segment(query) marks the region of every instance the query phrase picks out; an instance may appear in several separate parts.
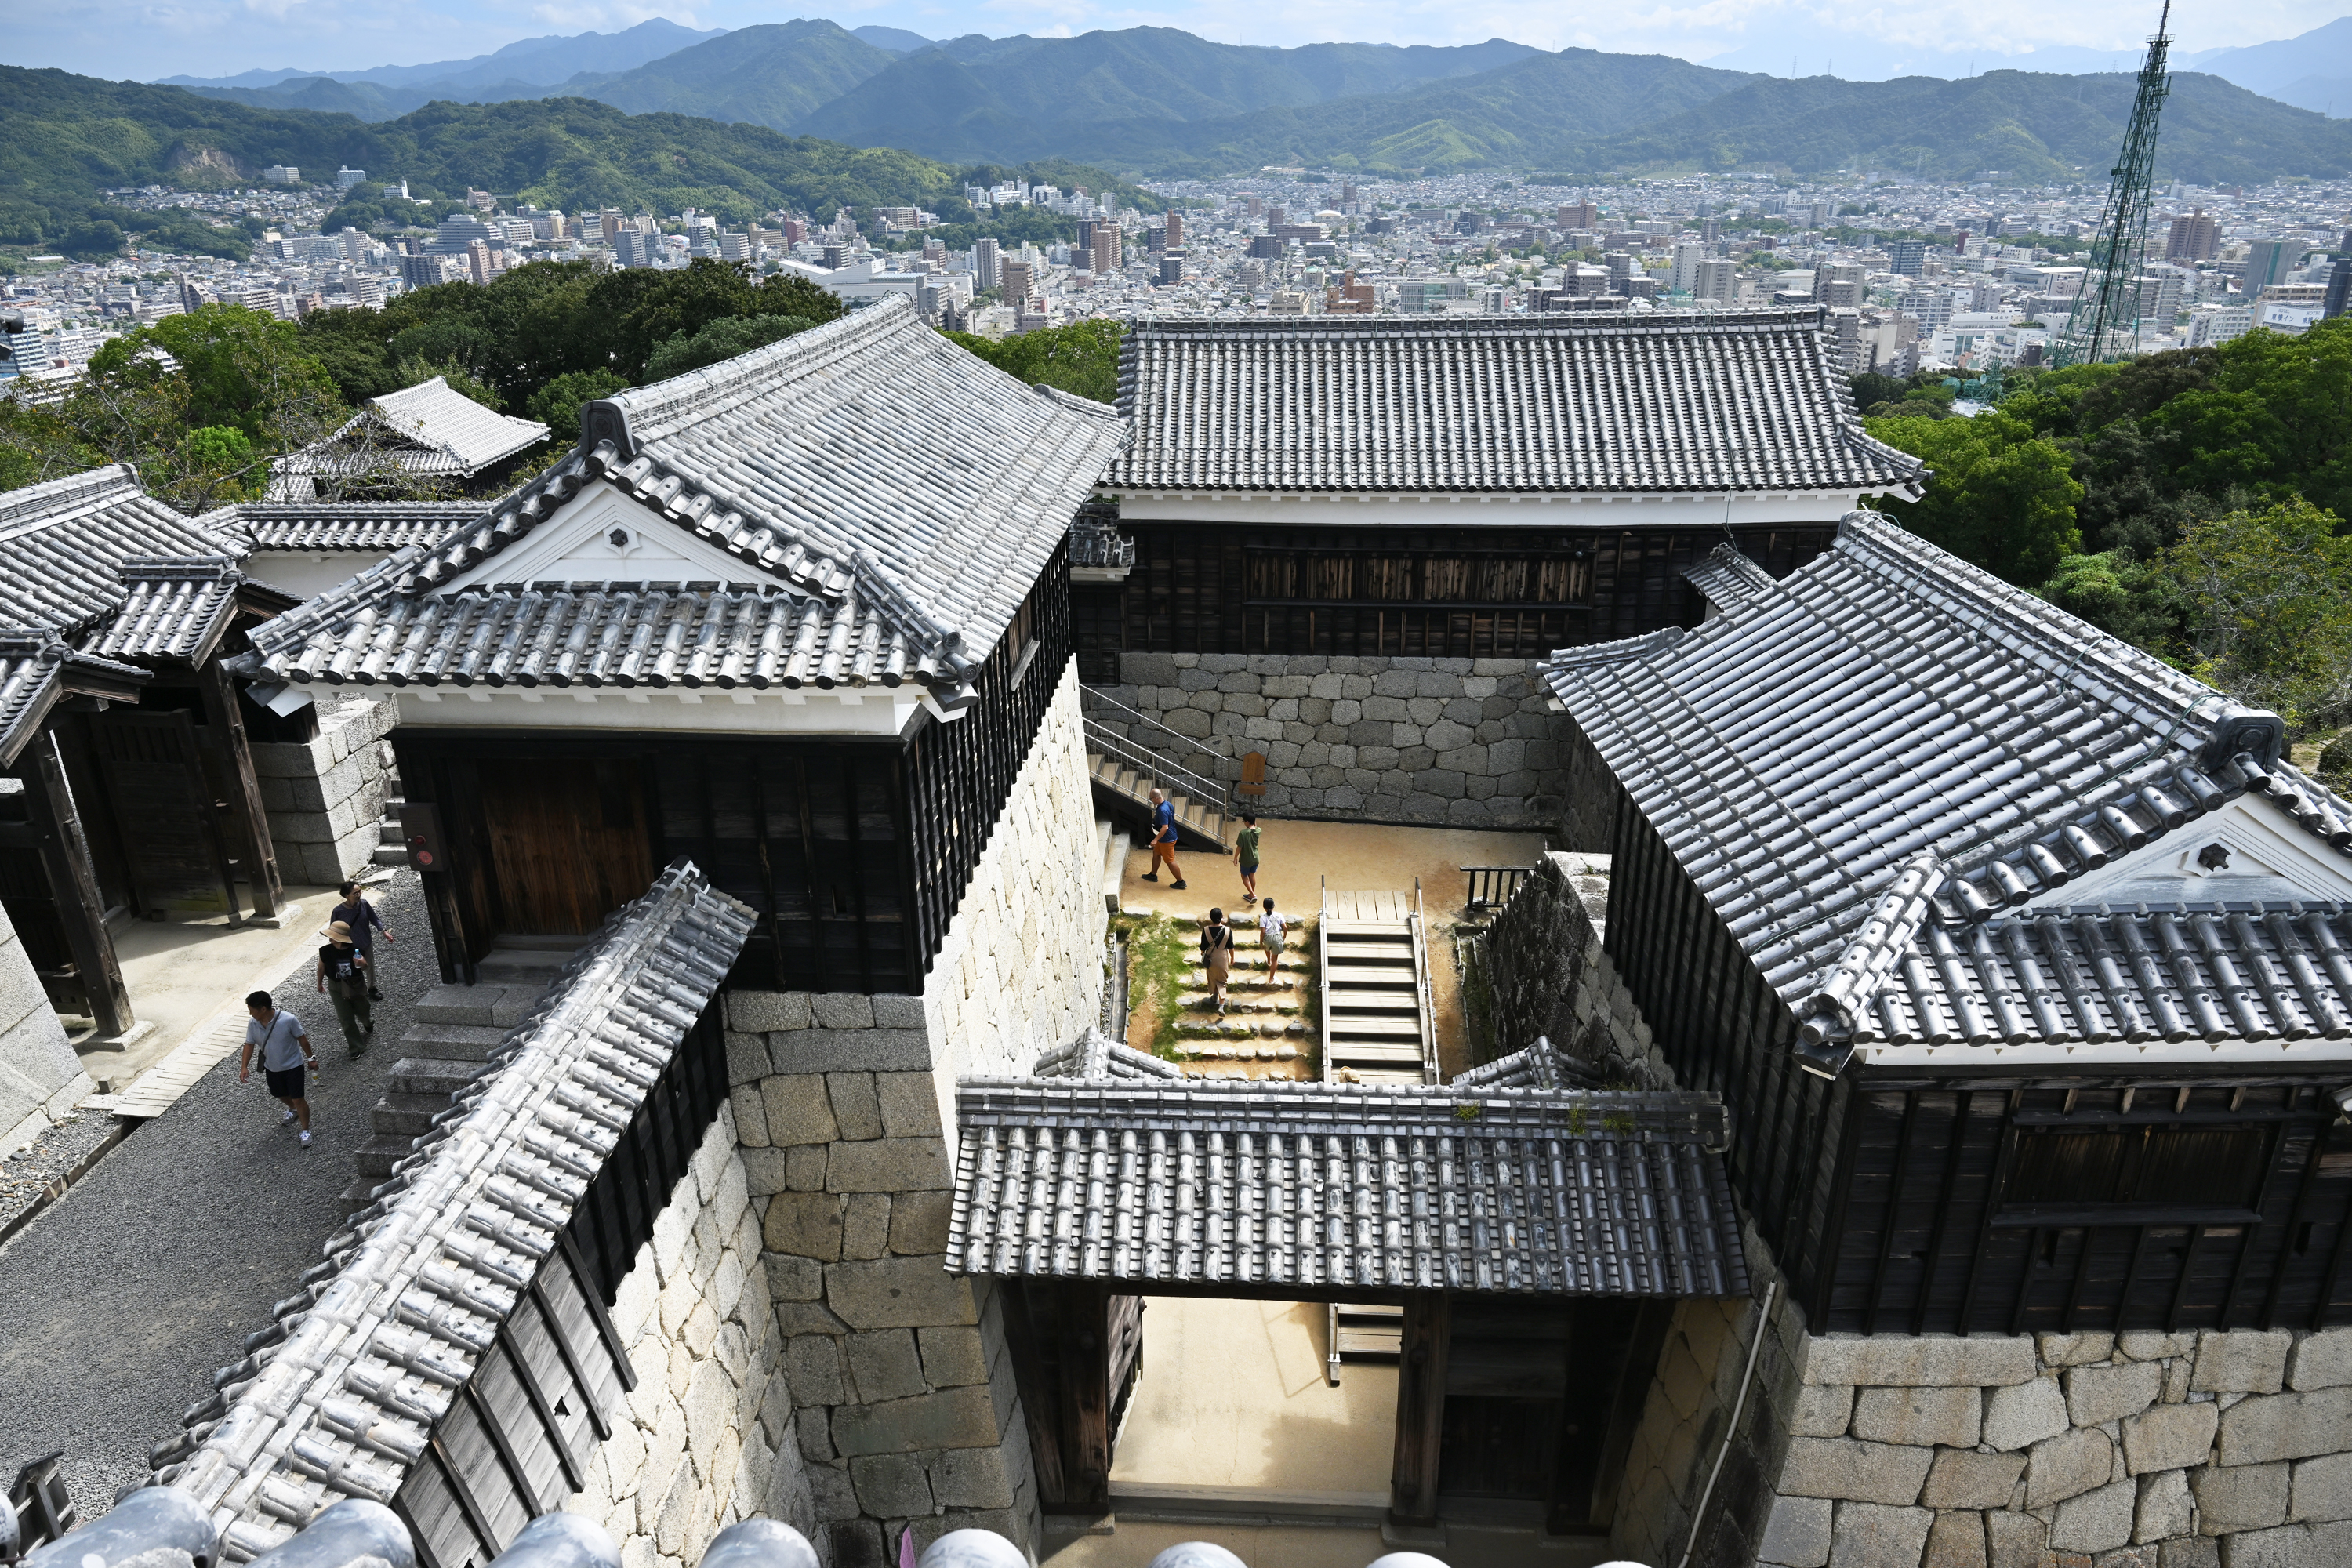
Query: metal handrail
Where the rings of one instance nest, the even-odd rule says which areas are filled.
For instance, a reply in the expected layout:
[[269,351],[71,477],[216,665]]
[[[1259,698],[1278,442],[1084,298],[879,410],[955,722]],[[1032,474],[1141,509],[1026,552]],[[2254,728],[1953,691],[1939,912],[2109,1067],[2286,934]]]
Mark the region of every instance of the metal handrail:
[[[1186,736],[1153,718],[1118,700],[1097,687],[1081,685],[1082,703],[1114,710],[1119,722],[1139,724],[1168,738],[1183,751],[1202,752],[1228,761],[1202,738]],[[1140,742],[1154,751],[1162,749],[1147,742]]]
[[1087,743],[1114,757],[1156,782],[1175,787],[1204,810],[1223,811],[1228,786],[1189,771],[1090,718],[1084,720]]

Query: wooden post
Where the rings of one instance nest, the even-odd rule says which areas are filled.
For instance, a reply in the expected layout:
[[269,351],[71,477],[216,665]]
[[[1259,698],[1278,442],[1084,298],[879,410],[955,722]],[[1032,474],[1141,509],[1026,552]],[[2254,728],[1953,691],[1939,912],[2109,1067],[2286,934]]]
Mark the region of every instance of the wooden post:
[[209,721],[219,732],[232,773],[232,815],[240,826],[244,858],[257,919],[276,919],[282,900],[282,884],[246,731],[237,707],[236,688],[215,657],[197,672]]
[[1111,1463],[1109,1348],[1108,1340],[1108,1294],[1105,1287],[1094,1281],[1076,1281],[1064,1286],[1060,1332],[1063,1475],[1066,1500],[1076,1511],[1108,1511],[1108,1480]]
[[1425,1528],[1435,1525],[1450,1330],[1450,1298],[1442,1292],[1419,1292],[1406,1298],[1402,1321],[1391,1489],[1391,1521],[1401,1526]]
[[1013,1278],[994,1279],[992,1287],[1002,1307],[1007,1349],[1012,1361],[1030,1444],[1042,1511],[1055,1514],[1070,1512],[1063,1473],[1063,1448],[1059,1427],[1058,1379],[1048,1373],[1030,1310],[1025,1279]]
[[54,732],[44,731],[30,747],[29,767],[25,770],[28,814],[58,913],[101,1036],[121,1036],[131,1027],[134,1016],[109,931],[89,848],[75,807]]

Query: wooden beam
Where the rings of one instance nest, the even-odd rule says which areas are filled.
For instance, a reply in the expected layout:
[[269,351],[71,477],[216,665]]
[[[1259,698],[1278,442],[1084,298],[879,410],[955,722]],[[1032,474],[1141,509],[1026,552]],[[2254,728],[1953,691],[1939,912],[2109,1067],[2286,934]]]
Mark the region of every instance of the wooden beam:
[[1058,1340],[1061,1361],[1060,1394],[1065,1498],[1074,1511],[1108,1511],[1108,1476],[1111,1466],[1109,1351],[1108,1332],[1109,1291],[1095,1281],[1076,1281],[1063,1286],[1061,1293],[1062,1321]]
[[45,730],[30,747],[24,776],[30,825],[37,837],[40,856],[68,945],[79,972],[100,1036],[121,1036],[133,1026],[132,1009],[109,930],[88,846],[75,806],[54,732]]
[[1405,1302],[1401,1343],[1390,1520],[1400,1526],[1425,1528],[1435,1525],[1451,1319],[1450,1298],[1440,1291],[1412,1294]]
[[1005,1338],[1031,1446],[1041,1510],[1048,1514],[1071,1512],[1063,1470],[1063,1447],[1060,1433],[1057,1381],[1046,1364],[1030,1310],[1026,1280],[1008,1278],[992,1282],[1003,1316]]
[[257,918],[276,919],[282,900],[282,884],[246,731],[239,712],[235,687],[216,658],[201,667],[197,674],[209,723],[217,730],[231,773],[231,819],[236,827]]

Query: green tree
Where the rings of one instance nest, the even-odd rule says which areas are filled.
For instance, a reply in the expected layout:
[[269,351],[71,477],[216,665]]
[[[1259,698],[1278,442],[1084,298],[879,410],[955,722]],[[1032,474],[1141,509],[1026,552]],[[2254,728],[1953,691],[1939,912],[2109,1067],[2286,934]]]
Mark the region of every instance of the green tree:
[[1969,418],[1891,417],[1865,421],[1871,435],[1925,460],[1933,473],[1925,498],[1916,503],[1886,502],[1887,511],[1912,531],[2011,582],[2028,586],[2046,581],[2080,543],[2075,514],[2084,489],[2072,476],[2070,460],[2055,443],[2035,436],[2026,423],[1995,408]]
[[2185,655],[2200,678],[2242,699],[2278,712],[2296,730],[2341,717],[2352,690],[2352,540],[2339,536],[2340,520],[2333,513],[2298,499],[2255,510],[2242,510],[2191,525],[2160,560],[2179,597]]
[[1123,329],[1116,321],[1095,319],[1011,336],[993,342],[974,334],[950,331],[946,336],[989,363],[1029,384],[1045,384],[1105,404],[1117,402],[1118,362]]
[[751,318],[728,317],[710,322],[691,335],[680,332],[649,354],[646,368],[646,382],[651,384],[724,361],[785,339],[817,324],[806,317],[769,315]]
[[628,383],[612,371],[602,369],[567,373],[551,380],[532,395],[527,408],[530,417],[549,426],[551,437],[560,443],[573,438],[580,426],[582,408],[589,402],[607,397],[627,388]]
[[2182,607],[2177,581],[2159,563],[2124,548],[2098,553],[2067,556],[2037,592],[2042,597],[2106,632],[2161,657],[2180,644]]

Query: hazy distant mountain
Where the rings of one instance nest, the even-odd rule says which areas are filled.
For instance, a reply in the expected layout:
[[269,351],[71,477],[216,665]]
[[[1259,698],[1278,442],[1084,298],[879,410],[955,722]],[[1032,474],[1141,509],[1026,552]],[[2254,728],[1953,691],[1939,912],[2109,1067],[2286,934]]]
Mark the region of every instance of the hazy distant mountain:
[[613,35],[550,36],[517,41],[489,54],[466,59],[320,72],[295,69],[251,70],[234,77],[209,79],[178,76],[163,79],[171,86],[267,89],[297,78],[328,77],[342,82],[371,82],[385,88],[436,86],[451,89],[438,96],[454,96],[454,89],[489,88],[510,82],[533,86],[554,85],[583,73],[619,73],[719,36],[725,29],[698,31],[657,17]]
[[534,95],[590,97],[632,112],[670,111],[783,129],[891,66],[898,57],[825,20],[795,20],[787,23],[744,27],[618,74],[577,77]]
[[2197,69],[2217,75],[2263,95],[2299,107],[2332,114],[2338,109],[2352,116],[2352,16],[2338,18],[2294,38],[2203,52],[2188,61]]
[[850,29],[856,36],[877,47],[898,53],[909,53],[928,47],[934,41],[919,35],[902,29],[876,25],[868,25]]
[[1021,148],[1069,146],[1124,122],[1219,120],[1262,110],[1296,109],[1480,74],[1538,51],[1500,39],[1458,48],[1328,43],[1286,49],[1216,44],[1171,28],[1092,32],[1075,38],[957,38],[902,58],[791,126],[793,131],[860,144],[887,142],[947,158],[1023,159]]
[[307,77],[297,75],[266,87],[229,87],[187,84],[186,90],[208,97],[261,109],[293,109],[347,113],[372,123],[388,120],[422,106],[430,97],[413,89],[383,87],[371,81],[342,81],[328,76]]

